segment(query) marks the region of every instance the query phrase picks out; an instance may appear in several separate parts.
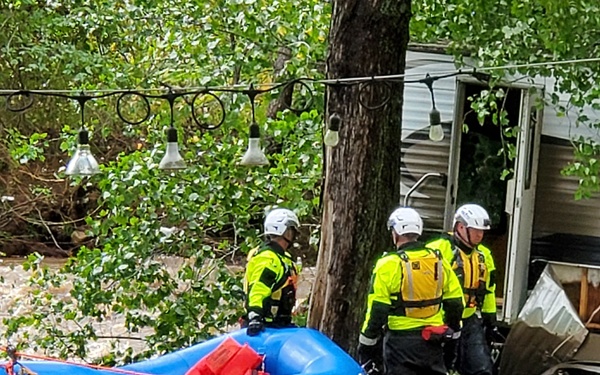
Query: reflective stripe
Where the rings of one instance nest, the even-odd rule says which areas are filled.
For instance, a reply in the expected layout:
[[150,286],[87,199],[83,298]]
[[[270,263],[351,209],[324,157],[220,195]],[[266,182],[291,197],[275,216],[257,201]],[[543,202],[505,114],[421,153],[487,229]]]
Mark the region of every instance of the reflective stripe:
[[438,289],[436,295],[440,295],[440,299],[443,292],[444,277],[443,270],[443,262],[440,254],[439,257],[436,270],[437,270],[437,275],[436,275],[438,282]]
[[360,334],[359,339],[359,343],[365,345],[369,346],[373,346],[376,345],[379,340],[379,338],[376,338],[372,339],[367,337],[362,334]]
[[414,289],[413,274],[411,265],[409,261],[405,259],[405,263],[406,267],[405,267],[407,275],[407,279],[409,294],[408,296],[410,301],[414,301]]

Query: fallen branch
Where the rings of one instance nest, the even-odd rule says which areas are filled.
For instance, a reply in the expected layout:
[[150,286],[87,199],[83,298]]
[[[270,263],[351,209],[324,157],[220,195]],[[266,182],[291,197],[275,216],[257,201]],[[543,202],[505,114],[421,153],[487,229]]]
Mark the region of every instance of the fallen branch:
[[65,251],[58,243],[52,232],[48,226],[45,222],[39,209],[36,208],[36,210],[41,221],[41,224],[45,227],[54,243],[57,248],[63,251]]
[[44,182],[55,183],[61,183],[67,181],[64,179],[48,179],[41,177],[35,175],[23,169],[19,169],[20,172],[25,174],[36,180]]
[[86,218],[93,215],[100,210],[101,206],[98,206],[97,208],[85,217],[68,221],[61,222],[39,221],[25,217],[15,211],[14,214],[23,220],[27,222],[35,225],[48,226],[61,226],[73,224],[81,222],[86,220]]

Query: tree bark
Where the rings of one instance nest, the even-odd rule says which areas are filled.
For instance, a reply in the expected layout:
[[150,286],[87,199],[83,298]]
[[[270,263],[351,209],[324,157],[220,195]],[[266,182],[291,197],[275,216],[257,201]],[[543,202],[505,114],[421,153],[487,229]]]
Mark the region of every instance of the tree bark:
[[[322,201],[323,207],[320,249],[317,264],[317,276],[311,298],[308,325],[325,333],[343,348],[353,353],[364,316],[371,270],[375,258],[392,247],[391,236],[386,227],[388,216],[399,203],[401,123],[403,92],[403,81],[386,84],[370,81],[361,85],[336,85],[327,89],[327,117],[335,111],[342,119],[339,145],[328,150],[325,160],[325,178]],[[411,4],[411,0],[334,0],[327,67],[329,79],[399,74],[404,72]],[[382,108],[370,109],[366,107],[374,107],[387,100]]]
[[[291,105],[293,90],[293,85],[282,87],[282,91],[278,98],[270,102],[267,111],[267,117],[275,119],[278,112],[282,111]],[[277,58],[274,64],[274,73],[273,71],[274,80],[280,77],[283,71],[286,62],[290,60],[292,56],[292,50],[288,47],[280,47],[279,49]]]

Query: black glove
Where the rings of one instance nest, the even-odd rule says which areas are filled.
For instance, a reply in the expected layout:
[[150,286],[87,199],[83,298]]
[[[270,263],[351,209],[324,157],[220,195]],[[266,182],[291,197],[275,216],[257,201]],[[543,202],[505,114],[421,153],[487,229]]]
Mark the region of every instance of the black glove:
[[383,364],[382,341],[380,340],[374,345],[367,345],[359,343],[357,350],[358,362],[363,368],[367,374],[371,374],[373,375],[383,373]]
[[360,366],[363,368],[363,369],[366,375],[383,375],[383,368],[378,366],[375,362],[374,362],[370,360],[368,362]]
[[265,329],[264,324],[263,318],[258,314],[254,313],[250,313],[249,316],[249,321],[247,329],[247,335],[250,336],[255,336]]
[[492,342],[503,342],[503,336],[500,334],[496,325],[496,313],[482,313],[483,326],[487,343],[491,346]]
[[378,346],[376,345],[372,345],[372,346],[359,343],[357,352],[358,356],[358,362],[362,365],[370,361],[372,361],[378,357]]

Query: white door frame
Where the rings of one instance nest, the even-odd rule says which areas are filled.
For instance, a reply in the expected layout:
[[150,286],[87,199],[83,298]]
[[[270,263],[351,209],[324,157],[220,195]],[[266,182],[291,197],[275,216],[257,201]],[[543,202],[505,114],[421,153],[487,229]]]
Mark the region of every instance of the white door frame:
[[514,190],[507,192],[506,208],[510,218],[509,236],[507,248],[507,260],[504,290],[504,302],[502,312],[502,320],[509,324],[515,321],[527,297],[528,274],[530,262],[530,254],[533,226],[538,165],[543,115],[543,106],[538,102],[538,98],[543,95],[543,90],[532,87],[529,91],[523,91],[521,103],[521,112],[519,124],[521,128],[517,141],[517,156],[515,162],[515,173],[512,183],[508,184],[509,188]]
[[[507,192],[506,210],[509,215],[509,220],[506,269],[505,267],[504,300],[501,319],[509,323],[514,321],[526,298],[530,250],[534,215],[535,195],[543,114],[542,107],[537,107],[534,115],[537,122],[532,128],[532,107],[536,105],[538,93],[543,93],[543,86],[531,84],[516,83],[499,86],[521,90],[521,99],[519,119],[519,125],[523,130],[523,124],[527,125],[526,132],[521,131],[517,139],[517,156],[515,162],[515,173],[512,181],[508,181]],[[458,77],[457,81],[448,173],[448,182],[445,203],[444,231],[452,231],[458,186],[458,177],[460,166],[460,155],[465,98],[465,88],[467,84],[481,84],[481,82],[471,77]]]

